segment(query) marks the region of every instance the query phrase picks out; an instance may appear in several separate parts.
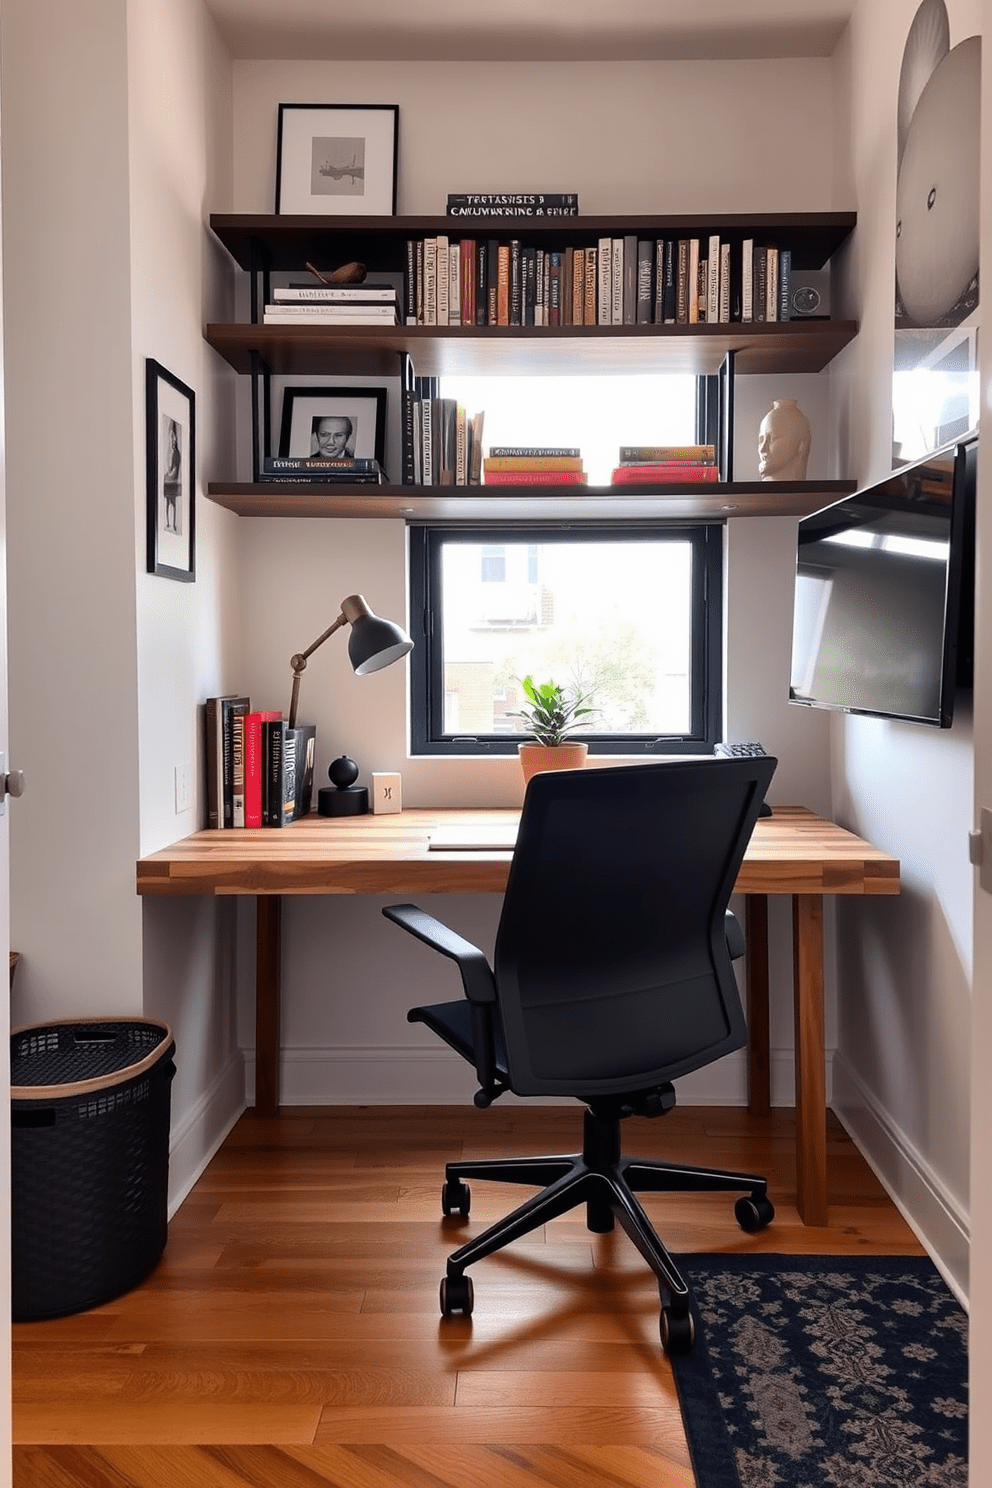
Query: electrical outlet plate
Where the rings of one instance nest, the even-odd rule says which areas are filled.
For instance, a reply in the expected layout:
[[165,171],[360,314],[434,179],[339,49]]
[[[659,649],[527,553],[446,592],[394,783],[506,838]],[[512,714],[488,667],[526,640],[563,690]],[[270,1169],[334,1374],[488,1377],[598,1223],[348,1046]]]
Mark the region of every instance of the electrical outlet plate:
[[175,796],[175,814],[181,814],[189,810],[192,804],[192,767],[188,764],[175,766],[174,774]]

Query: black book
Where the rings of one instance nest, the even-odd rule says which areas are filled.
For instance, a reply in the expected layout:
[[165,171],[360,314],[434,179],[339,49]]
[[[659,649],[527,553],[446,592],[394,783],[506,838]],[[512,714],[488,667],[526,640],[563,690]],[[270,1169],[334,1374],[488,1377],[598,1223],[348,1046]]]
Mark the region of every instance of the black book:
[[535,321],[536,260],[537,254],[536,248],[532,246],[525,246],[522,250],[522,297],[521,324],[526,325],[534,325]]
[[510,244],[509,320],[509,325],[518,326],[522,324],[522,248],[519,240],[513,239]]
[[284,720],[263,723],[263,824],[269,826],[282,827],[308,814],[311,808],[314,771],[316,725],[298,725],[291,729]]
[[648,324],[652,322],[653,302],[653,274],[654,246],[650,240],[637,240],[636,277],[636,308],[635,319],[637,324]]
[[246,696],[233,696],[221,698],[223,748],[222,771],[222,779],[223,827],[229,828],[234,826],[234,774],[235,752],[235,717],[242,717],[250,711],[250,699]]
[[401,482],[405,485],[415,484],[414,423],[413,403],[415,396],[415,379],[411,357],[407,356],[402,359],[402,380],[401,403],[402,418],[401,437]]
[[512,207],[516,208],[563,207],[578,208],[578,193],[448,193],[447,198],[447,207],[475,207],[479,208]]
[[675,265],[675,255],[677,251],[674,238],[665,238],[665,299],[663,299],[663,310],[665,310],[665,326],[674,326],[675,322]]
[[404,314],[406,324],[416,324],[417,320],[417,246],[415,240],[406,240],[406,257],[404,283]]

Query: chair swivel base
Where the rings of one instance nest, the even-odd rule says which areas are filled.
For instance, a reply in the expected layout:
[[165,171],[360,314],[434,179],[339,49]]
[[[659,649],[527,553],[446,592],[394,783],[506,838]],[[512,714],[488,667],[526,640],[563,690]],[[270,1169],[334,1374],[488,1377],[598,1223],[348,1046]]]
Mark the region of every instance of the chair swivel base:
[[734,1207],[737,1221],[749,1234],[763,1229],[774,1217],[774,1208],[767,1195],[765,1178],[756,1175],[624,1156],[620,1153],[619,1116],[585,1110],[583,1152],[578,1154],[452,1162],[446,1165],[442,1201],[443,1214],[469,1216],[471,1195],[465,1178],[535,1185],[543,1189],[451,1255],[440,1290],[441,1314],[472,1313],[475,1293],[464,1269],[584,1202],[588,1228],[595,1233],[609,1233],[617,1220],[658,1279],[661,1307],[660,1331],[663,1348],[669,1354],[688,1353],[694,1340],[689,1288],[637,1199],[635,1193],[747,1191]]

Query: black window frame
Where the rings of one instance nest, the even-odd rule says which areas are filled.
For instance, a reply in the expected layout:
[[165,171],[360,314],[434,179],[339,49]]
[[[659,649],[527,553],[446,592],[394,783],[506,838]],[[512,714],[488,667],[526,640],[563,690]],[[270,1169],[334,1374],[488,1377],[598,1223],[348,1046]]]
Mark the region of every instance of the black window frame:
[[441,626],[434,624],[435,598],[440,588],[440,551],[445,542],[527,544],[561,541],[689,541],[692,545],[691,731],[681,736],[581,734],[595,754],[709,754],[723,735],[723,523],[698,522],[626,525],[521,526],[493,523],[456,526],[426,522],[409,527],[410,633],[416,643],[410,658],[410,750],[413,757],[514,755],[527,734],[447,735],[440,729],[444,698]]

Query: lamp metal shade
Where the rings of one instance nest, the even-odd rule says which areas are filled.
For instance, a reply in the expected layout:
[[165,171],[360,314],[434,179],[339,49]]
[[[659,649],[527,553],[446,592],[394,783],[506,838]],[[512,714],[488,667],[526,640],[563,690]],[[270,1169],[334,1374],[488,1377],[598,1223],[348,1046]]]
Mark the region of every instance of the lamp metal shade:
[[386,667],[413,649],[413,642],[400,626],[369,611],[355,619],[352,623],[348,640],[348,654],[354,672],[361,677]]

